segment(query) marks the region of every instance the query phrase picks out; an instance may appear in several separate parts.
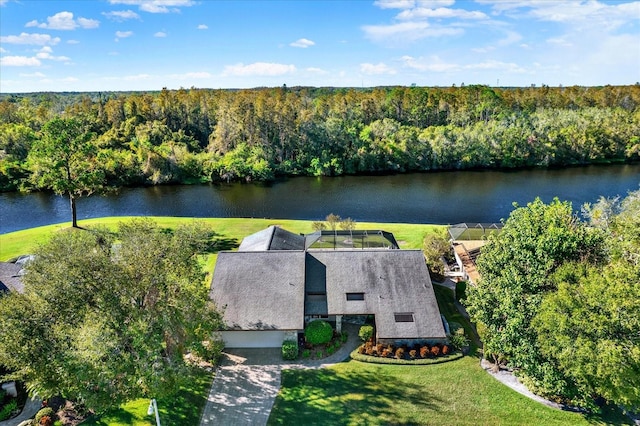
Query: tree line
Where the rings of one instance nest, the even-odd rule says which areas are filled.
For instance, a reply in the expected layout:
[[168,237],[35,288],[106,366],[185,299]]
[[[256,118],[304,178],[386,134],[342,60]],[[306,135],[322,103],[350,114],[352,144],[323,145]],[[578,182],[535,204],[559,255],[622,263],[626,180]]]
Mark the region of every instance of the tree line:
[[288,87],[236,90],[183,89],[152,92],[64,93],[14,94],[0,96],[0,191],[39,189],[35,156],[30,154],[50,121],[60,118],[78,120],[91,143],[106,186],[123,186],[177,183],[271,180],[279,176],[311,175],[322,176],[479,168],[545,167],[620,161],[640,160],[640,86],[494,88],[478,85],[447,88],[411,87],[386,87],[359,89]]

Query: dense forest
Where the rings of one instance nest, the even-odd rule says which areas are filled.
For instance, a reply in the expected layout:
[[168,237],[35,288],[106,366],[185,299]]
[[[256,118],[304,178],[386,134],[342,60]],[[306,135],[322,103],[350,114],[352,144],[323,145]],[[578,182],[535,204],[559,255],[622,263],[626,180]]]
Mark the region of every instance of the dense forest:
[[38,163],[30,154],[32,145],[41,138],[46,124],[55,118],[73,118],[81,123],[95,149],[94,161],[101,169],[106,186],[123,186],[174,183],[271,180],[279,176],[363,174],[478,168],[548,167],[607,162],[637,161],[640,157],[640,86],[494,88],[477,85],[443,88],[413,87],[388,87],[359,89],[287,87],[240,90],[183,89],[152,92],[66,93],[5,94],[0,97],[0,191],[37,189],[39,185],[34,176]]

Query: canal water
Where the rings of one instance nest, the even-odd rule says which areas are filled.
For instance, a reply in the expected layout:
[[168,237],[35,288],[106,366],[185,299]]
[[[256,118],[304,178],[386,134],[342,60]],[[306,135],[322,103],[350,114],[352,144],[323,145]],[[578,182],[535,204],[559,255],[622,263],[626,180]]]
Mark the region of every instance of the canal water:
[[[144,215],[198,217],[249,217],[318,220],[333,212],[343,217],[350,217],[357,221],[449,224],[463,222],[496,222],[508,217],[514,202],[523,205],[539,196],[546,203],[555,197],[572,202],[577,211],[584,202],[595,202],[600,197],[624,196],[630,191],[640,189],[640,164],[577,167],[553,170],[543,169],[511,171],[465,171],[405,174],[382,176],[348,176],[328,178],[299,177],[268,184],[180,185],[122,189],[104,196],[96,195],[78,200],[78,219],[108,216],[139,216]],[[2,193],[0,197],[0,234],[36,226],[70,221],[70,207],[66,198],[47,193]]]

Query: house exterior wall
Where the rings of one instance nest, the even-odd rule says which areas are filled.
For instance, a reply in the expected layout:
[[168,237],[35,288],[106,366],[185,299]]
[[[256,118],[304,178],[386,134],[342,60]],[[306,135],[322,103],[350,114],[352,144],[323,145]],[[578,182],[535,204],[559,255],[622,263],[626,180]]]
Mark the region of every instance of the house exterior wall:
[[[222,339],[225,343],[225,348],[256,348],[281,347],[283,342],[285,339],[287,331],[281,330],[266,330],[244,331],[235,331],[222,331],[220,334]],[[297,337],[297,332],[293,331],[294,332]]]

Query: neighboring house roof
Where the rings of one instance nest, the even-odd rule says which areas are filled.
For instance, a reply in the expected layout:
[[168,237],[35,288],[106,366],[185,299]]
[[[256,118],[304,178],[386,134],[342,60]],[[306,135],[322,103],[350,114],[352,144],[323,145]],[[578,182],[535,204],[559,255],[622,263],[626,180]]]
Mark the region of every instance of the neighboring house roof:
[[[244,239],[239,252],[219,252],[209,295],[224,311],[224,321],[231,330],[303,330],[305,315],[375,315],[378,338],[397,339],[437,339],[446,337],[427,267],[421,250],[344,249],[338,250],[305,249],[293,250],[294,243],[304,242],[304,237],[271,227]],[[274,244],[274,238],[281,239]]]
[[304,251],[288,251],[242,252],[220,252],[218,256],[210,295],[216,302],[218,307],[224,309],[224,320],[229,329],[244,330],[296,330],[304,328]]
[[0,262],[0,292],[9,291],[16,291],[21,293],[24,292],[24,285],[20,277],[23,269],[23,265],[15,263],[5,262]]
[[305,250],[305,237],[285,230],[276,226],[270,226],[267,228],[244,238],[239,247],[238,251],[256,251],[279,250]]

